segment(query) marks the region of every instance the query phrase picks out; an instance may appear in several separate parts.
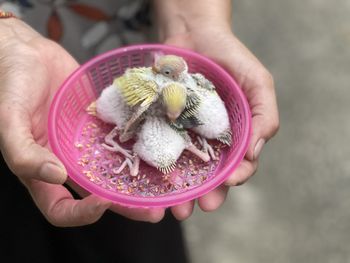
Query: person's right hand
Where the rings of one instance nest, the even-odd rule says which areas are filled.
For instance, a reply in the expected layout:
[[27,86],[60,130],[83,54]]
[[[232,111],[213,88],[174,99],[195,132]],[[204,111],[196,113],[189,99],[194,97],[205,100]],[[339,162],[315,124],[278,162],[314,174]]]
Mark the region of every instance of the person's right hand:
[[[57,226],[74,226],[90,224],[98,220],[108,207],[122,215],[135,220],[157,222],[164,216],[164,209],[132,209],[119,206],[93,195],[88,196],[80,200],[75,200],[67,189],[62,184],[67,180],[67,173],[63,165],[49,149],[47,135],[47,119],[49,107],[55,91],[71,72],[78,67],[78,63],[59,45],[43,37],[21,21],[12,18],[0,20],[0,150],[7,164],[12,171],[27,188],[37,206],[50,223]],[[80,188],[72,187],[79,192]]]

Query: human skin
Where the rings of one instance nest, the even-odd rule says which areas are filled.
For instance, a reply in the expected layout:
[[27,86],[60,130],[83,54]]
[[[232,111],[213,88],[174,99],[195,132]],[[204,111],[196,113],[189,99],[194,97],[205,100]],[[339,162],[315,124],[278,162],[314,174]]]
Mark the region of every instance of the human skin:
[[[157,16],[159,35],[163,43],[191,49],[212,59],[221,65],[235,78],[248,100],[252,114],[252,123],[253,133],[247,153],[241,164],[223,185],[198,199],[198,205],[204,211],[212,211],[218,208],[225,200],[229,187],[242,184],[254,174],[257,168],[259,156],[265,143],[279,130],[279,119],[273,79],[271,74],[259,61],[237,38],[233,33],[231,28],[232,22],[232,2],[227,0],[193,0],[189,1],[183,0],[153,0]],[[193,211],[194,200],[171,208],[174,215],[180,220],[188,218]]]

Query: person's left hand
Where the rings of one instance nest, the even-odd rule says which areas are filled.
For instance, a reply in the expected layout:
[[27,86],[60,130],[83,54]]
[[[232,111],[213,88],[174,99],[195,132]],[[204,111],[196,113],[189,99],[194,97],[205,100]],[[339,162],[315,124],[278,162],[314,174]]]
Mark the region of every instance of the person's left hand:
[[[230,28],[219,26],[209,25],[200,27],[196,30],[171,36],[164,40],[165,44],[191,49],[212,59],[224,67],[235,79],[245,94],[248,100],[252,114],[252,124],[253,132],[249,148],[244,159],[239,166],[223,185],[198,199],[199,207],[204,211],[212,211],[216,209],[224,202],[228,192],[229,186],[236,186],[242,184],[254,174],[257,168],[258,160],[259,155],[264,145],[278,131],[279,121],[273,79],[271,75],[252,53],[234,36]],[[194,204],[194,200],[171,208],[172,212],[177,219],[183,220],[190,216],[193,210]]]

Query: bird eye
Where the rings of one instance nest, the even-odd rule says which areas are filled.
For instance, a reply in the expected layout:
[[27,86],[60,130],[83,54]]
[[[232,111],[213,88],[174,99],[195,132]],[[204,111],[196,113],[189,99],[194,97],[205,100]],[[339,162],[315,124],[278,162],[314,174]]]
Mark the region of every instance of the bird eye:
[[167,70],[163,72],[166,74],[167,75],[171,74],[170,73],[170,71]]

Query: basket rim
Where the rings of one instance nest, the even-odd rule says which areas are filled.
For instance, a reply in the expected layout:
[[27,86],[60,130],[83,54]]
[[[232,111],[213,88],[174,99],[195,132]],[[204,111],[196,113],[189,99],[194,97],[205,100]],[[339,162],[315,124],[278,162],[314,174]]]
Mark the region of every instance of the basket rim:
[[[234,171],[242,161],[247,151],[250,141],[252,131],[251,114],[249,105],[243,92],[232,76],[222,67],[210,59],[202,55],[190,50],[169,45],[159,44],[144,44],[140,45],[131,45],[115,49],[94,57],[82,65],[72,73],[69,76],[57,90],[50,107],[48,119],[48,138],[51,149],[66,167],[69,177],[81,187],[91,193],[110,200],[121,205],[132,207],[168,207],[198,198],[216,188],[224,182]],[[169,53],[174,52],[185,54],[195,59],[204,61],[208,66],[216,69],[222,76],[225,82],[229,82],[228,86],[236,91],[241,99],[242,111],[242,117],[245,121],[245,125],[241,142],[238,146],[237,154],[230,157],[232,158],[224,168],[219,171],[208,181],[187,191],[162,196],[152,197],[139,197],[110,191],[92,183],[84,177],[80,171],[71,166],[66,157],[60,149],[57,134],[55,122],[58,111],[59,102],[67,89],[69,89],[71,83],[84,74],[86,70],[95,64],[106,59],[111,56],[121,55],[125,52],[146,49],[164,51]]]

